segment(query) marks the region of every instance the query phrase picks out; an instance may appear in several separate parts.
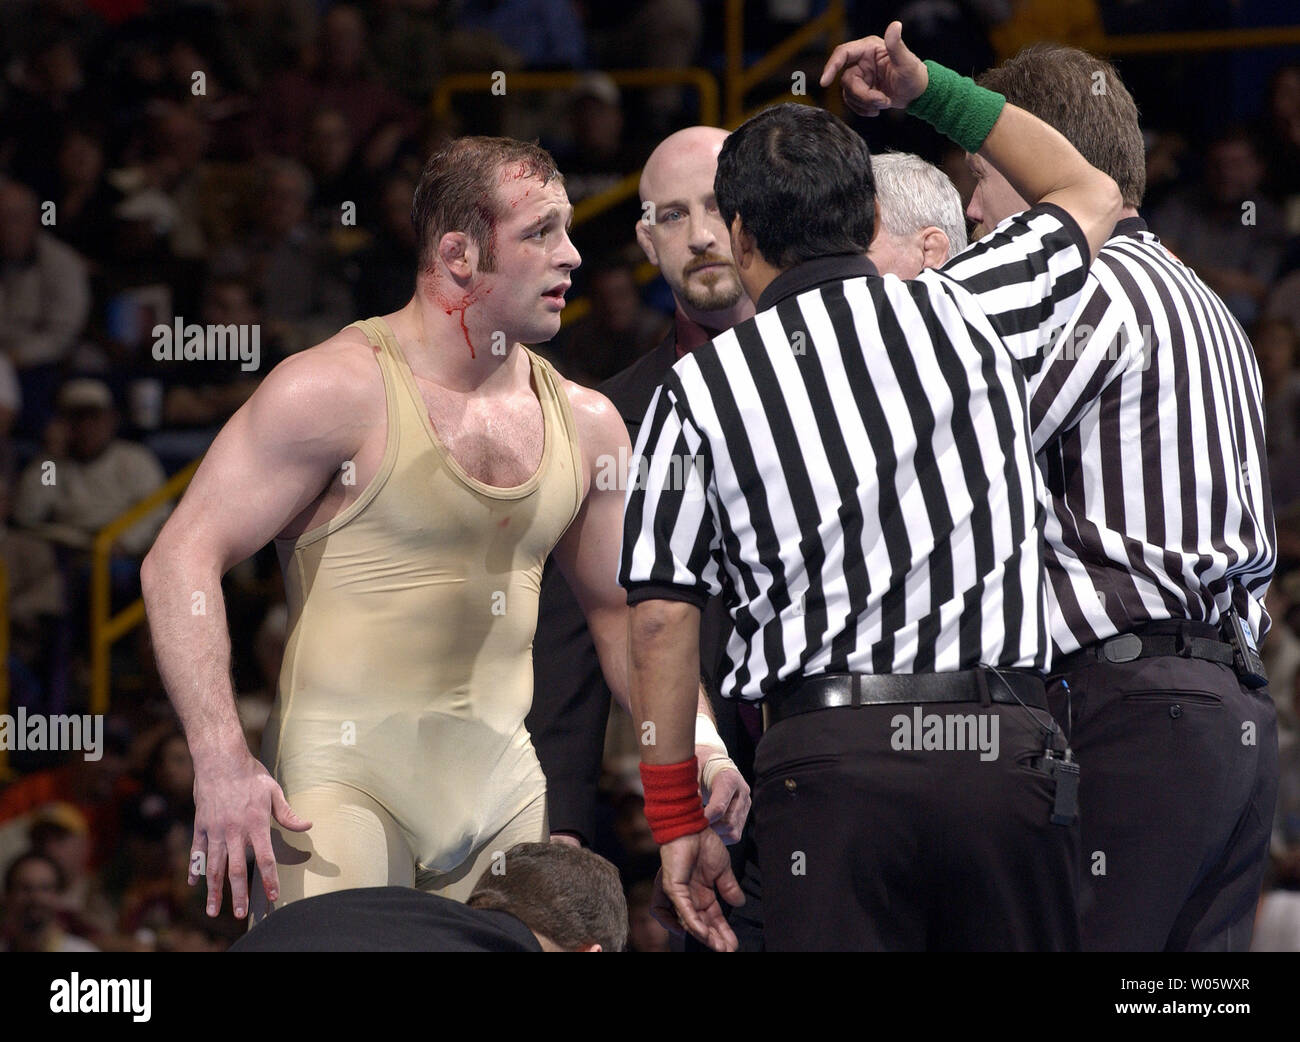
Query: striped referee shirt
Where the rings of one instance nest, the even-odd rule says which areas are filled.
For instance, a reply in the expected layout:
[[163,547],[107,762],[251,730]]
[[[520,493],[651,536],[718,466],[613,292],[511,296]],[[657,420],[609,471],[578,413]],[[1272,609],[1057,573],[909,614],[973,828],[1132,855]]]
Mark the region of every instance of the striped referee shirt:
[[[1164,247],[1139,218],[1122,219],[1090,270],[1076,315],[1047,350],[1036,350],[1013,329],[1007,343],[1024,359],[1035,453],[1045,477],[1047,497],[1046,552],[1052,637],[1056,651],[1067,653],[1151,621],[1183,618],[1215,624],[1230,604],[1260,637],[1270,624],[1262,603],[1275,564],[1275,536],[1265,452],[1261,380],[1251,343],[1219,297]],[[966,262],[964,253],[946,268],[959,278]]]
[[656,393],[638,437],[627,499],[620,579],[632,603],[659,597],[702,605],[713,593],[724,596],[735,626],[727,646],[720,687],[726,696],[756,701],[787,677],[828,672],[945,672],[986,665],[1042,669],[1048,650],[1039,476],[1032,457],[1023,373],[1000,339],[1013,326],[1042,343],[1075,312],[1087,273],[1089,247],[1075,220],[1058,207],[1043,204],[1015,217],[964,255],[961,273],[931,270],[912,282],[880,277],[865,256],[820,257],[777,276],[757,302],[758,313],[676,364]]

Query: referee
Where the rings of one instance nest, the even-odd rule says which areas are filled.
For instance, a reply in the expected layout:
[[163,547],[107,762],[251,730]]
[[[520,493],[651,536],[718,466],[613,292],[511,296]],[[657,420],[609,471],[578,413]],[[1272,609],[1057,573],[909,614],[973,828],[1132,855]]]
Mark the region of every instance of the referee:
[[[1247,950],[1264,870],[1277,786],[1276,715],[1253,644],[1269,627],[1263,601],[1275,562],[1275,536],[1266,463],[1260,377],[1250,342],[1219,297],[1163,247],[1137,214],[1145,186],[1144,150],[1136,106],[1112,66],[1077,49],[1037,45],[982,76],[981,82],[1051,124],[1120,186],[1126,206],[1090,272],[1076,315],[1046,351],[1023,336],[1007,341],[1025,360],[1034,446],[1047,486],[1046,552],[1054,656],[1049,694],[1081,766],[1083,877],[1080,896],[1082,943],[1089,950]],[[968,214],[988,228],[1029,204],[995,171],[973,156],[977,185]],[[960,257],[948,269],[958,277],[966,269]]]
[[767,948],[771,949],[1064,949],[1077,945],[1073,787],[1078,777],[1049,714],[1041,674],[1048,651],[1041,523],[1022,378],[999,338],[1030,318],[1044,336],[1074,312],[1089,264],[1120,212],[1118,189],[1047,125],[935,63],[923,64],[904,47],[896,21],[885,34],[838,47],[823,79],[845,66],[844,88],[882,108],[905,106],[999,168],[1036,204],[969,252],[962,278],[930,270],[911,283],[879,278],[866,255],[874,231],[871,157],[862,139],[825,111],[789,104],[766,110],[733,133],[719,155],[716,192],[738,269],[757,314],[675,364],[652,401],[636,445],[648,475],[628,492],[621,577],[632,605],[629,646],[632,701],[641,727],[647,818],[661,847],[664,888],[687,928],[720,951],[736,946],[713,889],[733,905],[741,898],[724,849],[702,815],[691,752],[700,605],[721,592],[736,625],[726,648],[723,694],[765,704],[768,725],[757,750],[755,804]]

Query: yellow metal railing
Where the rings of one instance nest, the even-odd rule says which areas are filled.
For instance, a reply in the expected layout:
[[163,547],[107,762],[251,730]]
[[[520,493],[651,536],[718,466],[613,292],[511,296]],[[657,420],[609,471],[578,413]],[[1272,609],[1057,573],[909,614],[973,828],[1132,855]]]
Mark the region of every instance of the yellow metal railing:
[[116,614],[112,614],[110,564],[113,546],[120,535],[150,513],[182,493],[198,468],[200,460],[196,459],[174,475],[156,491],[137,503],[98,532],[93,542],[91,564],[90,633],[92,658],[90,711],[93,715],[107,713],[110,697],[110,660],[112,645],[146,619],[143,600],[139,598]]
[[[700,122],[716,125],[719,115],[719,90],[714,77],[706,69],[690,67],[679,69],[634,69],[603,71],[617,86],[638,88],[670,86],[694,86],[699,94]],[[450,113],[452,95],[459,93],[492,91],[498,82],[492,72],[455,74],[442,78],[434,92],[431,105],[436,116],[444,120]],[[529,92],[573,89],[580,84],[586,73],[577,71],[529,72],[505,72],[505,89],[511,92]]]
[[[832,0],[824,12],[797,30],[748,68],[744,67],[743,13],[744,0],[727,0],[725,27],[726,76],[725,97],[726,127],[733,129],[745,120],[751,113],[767,106],[770,102],[746,111],[744,99],[748,92],[774,75],[819,37],[825,37],[828,42],[827,52],[846,40],[847,26],[844,0]],[[843,101],[838,89],[832,88],[827,94],[825,106],[838,114]],[[821,67],[806,72],[809,85],[815,85],[821,74]],[[780,101],[803,100],[806,96],[789,97],[787,92],[779,96]]]
[[1248,49],[1300,44],[1300,26],[1270,27],[1193,31],[1169,32],[1109,36],[1105,37],[1100,46],[1107,55],[1177,52],[1204,52]]

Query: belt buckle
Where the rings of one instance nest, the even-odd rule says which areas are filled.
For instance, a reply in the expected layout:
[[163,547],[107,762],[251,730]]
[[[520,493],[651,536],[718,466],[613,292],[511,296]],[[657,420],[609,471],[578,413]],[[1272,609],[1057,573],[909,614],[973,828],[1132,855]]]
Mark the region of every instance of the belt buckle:
[[1100,657],[1112,663],[1124,663],[1133,661],[1139,658],[1143,649],[1143,643],[1140,637],[1134,634],[1122,634],[1103,643],[1100,650]]

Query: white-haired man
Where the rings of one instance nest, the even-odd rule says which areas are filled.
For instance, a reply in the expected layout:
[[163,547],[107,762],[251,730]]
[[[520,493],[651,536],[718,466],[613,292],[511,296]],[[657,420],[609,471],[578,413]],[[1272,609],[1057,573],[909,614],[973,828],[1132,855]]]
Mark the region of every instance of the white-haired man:
[[939,267],[967,247],[966,224],[960,195],[946,173],[915,154],[891,152],[872,156],[872,170],[876,188],[877,230],[867,255],[882,274],[893,274],[904,280],[916,278],[924,269]]

